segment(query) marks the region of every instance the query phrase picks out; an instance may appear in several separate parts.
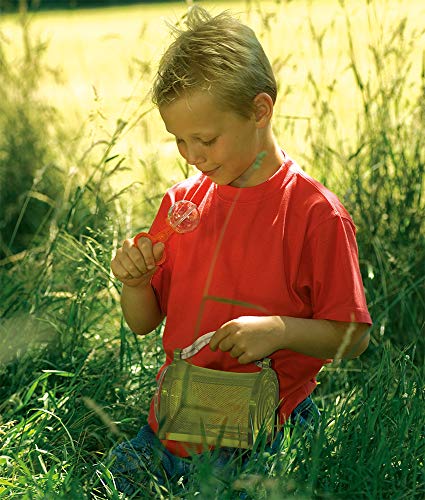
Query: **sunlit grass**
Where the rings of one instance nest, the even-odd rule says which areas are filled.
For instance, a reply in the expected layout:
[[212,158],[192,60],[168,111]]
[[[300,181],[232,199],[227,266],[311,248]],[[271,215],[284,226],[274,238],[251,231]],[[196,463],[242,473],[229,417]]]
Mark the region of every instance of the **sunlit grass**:
[[[361,71],[367,72],[372,62],[369,46],[380,42],[386,28],[406,15],[408,20],[406,36],[414,30],[422,31],[425,7],[420,0],[405,2],[398,0],[372,2],[369,6],[366,1],[345,1],[344,9],[337,0],[308,1],[301,0],[294,2],[278,1],[201,2],[217,13],[225,8],[237,13],[255,29],[274,65],[280,85],[280,95],[275,112],[275,129],[280,142],[294,157],[299,158],[305,153],[305,138],[309,122],[313,118],[312,102],[315,97],[309,81],[309,75],[323,89],[332,86],[331,104],[338,118],[338,129],[348,139],[356,121],[356,111],[360,103],[359,90],[349,69],[348,48],[345,18],[347,14],[353,27],[353,36],[357,63]],[[127,119],[140,111],[140,102],[147,96],[157,63],[170,39],[165,21],[178,21],[187,6],[183,1],[170,4],[136,5],[117,8],[42,12],[31,15],[33,30],[49,43],[47,59],[52,68],[60,69],[61,83],[50,81],[40,88],[43,99],[60,109],[70,126],[79,127],[86,123],[85,135],[96,134],[103,128],[107,132],[113,130],[117,119]],[[138,160],[157,161],[172,183],[182,177],[175,161],[177,154],[173,139],[166,132],[157,112],[153,110],[139,125],[120,139],[119,150],[131,159],[132,174],[121,177],[121,184],[143,180],[144,176]],[[17,27],[13,17],[7,16],[0,27],[12,43],[11,51],[19,48]],[[423,38],[409,55],[412,62],[412,78],[416,80],[422,60]],[[148,100],[142,107],[143,112],[150,108]]]
[[[136,338],[123,323],[119,303],[120,284],[110,275],[109,262],[121,239],[149,225],[165,186],[187,173],[155,112],[142,116],[151,104],[139,103],[149,84],[155,61],[165,43],[166,28],[158,13],[177,17],[184,11],[179,5],[36,14],[34,30],[50,34],[49,65],[62,67],[64,83],[60,86],[44,76],[38,96],[61,109],[65,120],[47,111],[23,84],[30,81],[38,88],[37,70],[43,53],[33,48],[33,64],[22,65],[22,56],[9,65],[2,59],[0,112],[0,188],[17,188],[15,199],[2,206],[1,224],[15,202],[18,208],[8,235],[2,231],[4,257],[0,261],[0,498],[51,499],[120,498],[107,467],[109,450],[127,436],[132,437],[146,420],[156,374],[163,361],[160,329],[144,338]],[[300,2],[240,2],[237,7],[256,29],[276,65],[282,98],[277,110],[276,132],[282,143],[309,170],[335,190],[352,213],[357,226],[361,269],[374,323],[370,347],[360,359],[328,365],[320,374],[315,399],[323,413],[322,426],[310,440],[286,429],[283,453],[275,456],[262,456],[228,481],[214,475],[207,460],[184,488],[165,489],[153,482],[154,496],[143,486],[140,498],[233,498],[242,488],[254,499],[313,498],[423,499],[424,495],[425,392],[424,351],[425,293],[424,261],[425,71],[422,67],[423,37],[410,31],[421,26],[423,2],[366,2],[348,2],[345,10],[334,1]],[[145,181],[126,197],[119,188],[135,179]],[[141,77],[133,57],[152,65]],[[1,24],[10,38],[16,29],[9,18]],[[84,123],[83,137],[76,141],[77,129]],[[213,3],[217,11],[234,3]],[[8,242],[20,239],[21,252]],[[11,81],[6,76],[13,67],[17,73]],[[19,44],[15,40],[7,48],[18,51]],[[26,218],[35,224],[23,231]],[[138,211],[137,223],[132,217],[134,206]],[[147,30],[139,37],[144,22]],[[48,208],[39,214],[34,208]]]

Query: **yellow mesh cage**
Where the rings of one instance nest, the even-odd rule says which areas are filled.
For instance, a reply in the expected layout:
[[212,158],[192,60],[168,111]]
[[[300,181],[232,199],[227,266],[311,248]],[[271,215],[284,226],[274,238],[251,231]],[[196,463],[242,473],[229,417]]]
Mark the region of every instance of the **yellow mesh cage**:
[[272,439],[275,425],[275,417],[279,396],[277,375],[270,366],[270,360],[264,360],[260,371],[253,373],[244,373],[228,372],[199,367],[190,364],[180,358],[180,351],[176,349],[173,362],[169,366],[159,383],[156,398],[157,417],[159,424],[159,438],[194,443],[202,443],[210,445],[244,448],[251,448],[258,435],[263,432],[267,440]]

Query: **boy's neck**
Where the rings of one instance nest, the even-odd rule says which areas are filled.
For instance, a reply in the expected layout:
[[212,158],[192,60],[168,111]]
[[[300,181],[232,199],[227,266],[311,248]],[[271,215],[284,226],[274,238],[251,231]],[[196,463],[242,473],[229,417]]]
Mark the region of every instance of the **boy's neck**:
[[265,142],[264,147],[258,154],[265,153],[260,165],[258,168],[254,168],[255,162],[237,179],[230,184],[231,186],[240,188],[247,187],[252,187],[260,184],[266,181],[276,173],[285,161],[285,156],[273,135],[271,135],[268,141]]

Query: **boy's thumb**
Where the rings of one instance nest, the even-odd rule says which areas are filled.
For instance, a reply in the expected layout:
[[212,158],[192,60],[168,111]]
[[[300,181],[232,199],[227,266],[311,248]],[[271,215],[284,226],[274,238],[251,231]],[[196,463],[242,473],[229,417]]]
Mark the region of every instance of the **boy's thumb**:
[[156,261],[160,260],[164,252],[165,247],[164,243],[160,242],[157,242],[153,247],[153,253],[155,261]]

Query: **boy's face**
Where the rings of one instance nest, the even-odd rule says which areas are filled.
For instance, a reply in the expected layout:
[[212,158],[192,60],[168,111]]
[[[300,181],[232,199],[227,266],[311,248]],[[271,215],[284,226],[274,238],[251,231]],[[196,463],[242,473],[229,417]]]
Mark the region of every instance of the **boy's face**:
[[217,184],[244,187],[253,186],[265,181],[263,173],[261,168],[241,178],[242,174],[253,164],[258,154],[266,148],[264,128],[259,128],[256,122],[254,114],[250,119],[244,118],[232,111],[224,111],[217,106],[215,98],[208,93],[199,91],[187,96],[182,97],[171,103],[160,107],[159,111],[168,131],[175,136],[179,152],[188,163],[193,165]]

